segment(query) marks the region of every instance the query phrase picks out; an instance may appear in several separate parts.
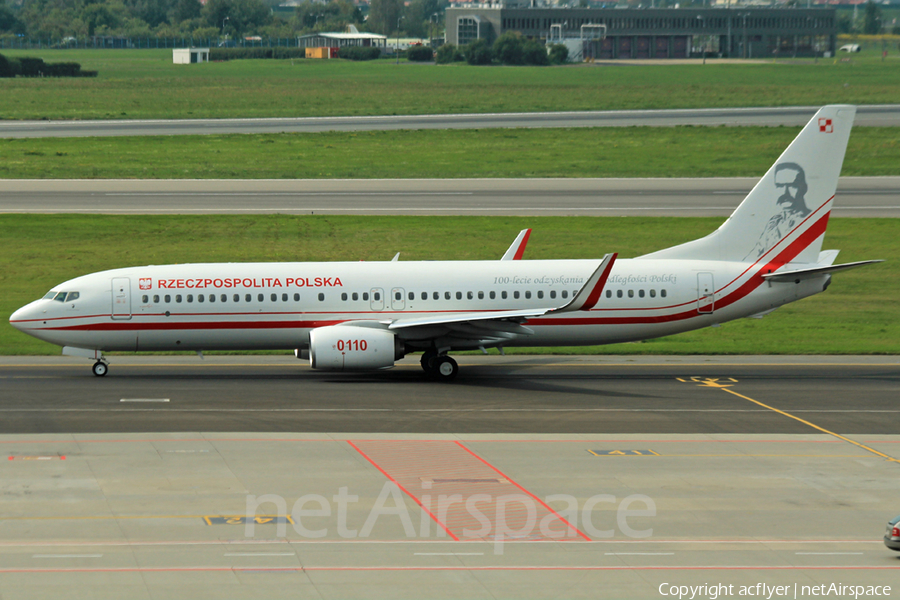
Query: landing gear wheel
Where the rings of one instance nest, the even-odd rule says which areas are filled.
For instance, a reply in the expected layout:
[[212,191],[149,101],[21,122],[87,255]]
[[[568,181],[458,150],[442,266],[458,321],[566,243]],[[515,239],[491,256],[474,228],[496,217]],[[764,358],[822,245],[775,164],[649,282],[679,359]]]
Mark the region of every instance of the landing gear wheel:
[[432,372],[434,368],[434,362],[437,357],[437,353],[433,350],[429,350],[424,352],[420,359],[420,363],[424,371],[428,373]]
[[432,371],[436,377],[443,381],[449,381],[453,379],[457,376],[459,369],[457,362],[452,358],[448,356],[440,356],[435,359]]
[[108,365],[102,361],[98,361],[93,365],[92,370],[93,374],[98,377],[102,377],[106,375],[108,371]]

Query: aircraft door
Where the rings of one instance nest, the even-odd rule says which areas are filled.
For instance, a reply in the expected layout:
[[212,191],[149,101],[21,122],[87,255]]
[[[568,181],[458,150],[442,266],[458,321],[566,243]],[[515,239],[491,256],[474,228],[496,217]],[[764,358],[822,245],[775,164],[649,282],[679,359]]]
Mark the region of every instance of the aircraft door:
[[714,301],[715,291],[713,274],[708,272],[700,272],[698,275],[698,307],[697,309],[699,314],[712,314],[714,311]]
[[391,291],[391,308],[394,310],[402,310],[405,308],[404,289],[402,288],[393,288]]
[[370,291],[370,306],[373,311],[382,311],[385,307],[384,293],[382,288],[372,288]]
[[130,278],[114,278],[111,280],[112,290],[112,299],[111,318],[119,320],[127,320],[132,318],[131,305]]

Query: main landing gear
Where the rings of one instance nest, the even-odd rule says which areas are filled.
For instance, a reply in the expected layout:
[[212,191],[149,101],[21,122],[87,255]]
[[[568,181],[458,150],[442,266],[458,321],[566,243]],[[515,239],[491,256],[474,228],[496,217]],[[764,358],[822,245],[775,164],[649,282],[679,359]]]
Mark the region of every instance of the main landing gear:
[[455,378],[459,371],[458,363],[452,358],[446,355],[439,355],[433,350],[427,350],[421,357],[421,365],[424,371],[430,375],[442,381],[449,381]]
[[104,362],[99,360],[93,365],[92,370],[93,374],[98,377],[102,377],[106,375],[108,371],[108,365]]

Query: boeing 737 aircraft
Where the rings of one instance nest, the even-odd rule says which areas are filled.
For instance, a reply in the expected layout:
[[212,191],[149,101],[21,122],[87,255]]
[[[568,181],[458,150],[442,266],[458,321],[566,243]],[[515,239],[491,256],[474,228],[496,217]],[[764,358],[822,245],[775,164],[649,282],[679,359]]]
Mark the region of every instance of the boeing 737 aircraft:
[[838,251],[821,249],[855,112],[854,106],[828,106],[822,107],[723,225],[706,237],[636,258],[618,260],[615,252],[596,260],[521,260],[530,230],[523,231],[500,261],[401,262],[265,263],[184,264],[113,269],[68,280],[13,314],[9,323],[29,335],[63,346],[63,354],[94,359],[93,374],[103,377],[109,368],[102,352],[134,351],[294,349],[299,358],[308,358],[313,369],[336,370],[388,369],[408,353],[422,352],[421,367],[439,379],[453,379],[459,370],[449,351],[524,346],[598,345],[655,338],[767,313],[785,304],[826,290],[833,273],[876,261],[834,264]]

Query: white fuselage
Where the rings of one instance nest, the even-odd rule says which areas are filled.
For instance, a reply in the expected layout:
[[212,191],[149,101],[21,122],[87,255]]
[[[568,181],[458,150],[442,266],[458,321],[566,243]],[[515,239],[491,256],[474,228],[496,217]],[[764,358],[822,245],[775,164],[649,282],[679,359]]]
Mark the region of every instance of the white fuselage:
[[[70,302],[51,298],[39,300],[17,310],[9,321],[19,329],[54,344],[103,351],[145,351],[291,349],[306,347],[311,329],[353,321],[391,321],[416,317],[564,306],[597,268],[597,260],[275,263],[231,263],[152,266],[117,269],[79,277],[55,287],[56,292],[78,292],[78,298]],[[699,328],[772,310],[786,303],[822,291],[828,275],[793,283],[770,283],[761,279],[767,265],[760,263],[649,259],[617,260],[597,304],[592,309],[529,319],[524,325],[535,332],[492,345],[510,346],[598,345],[652,338]],[[416,339],[408,339],[409,350],[416,350]],[[428,330],[432,339],[440,325]]]

